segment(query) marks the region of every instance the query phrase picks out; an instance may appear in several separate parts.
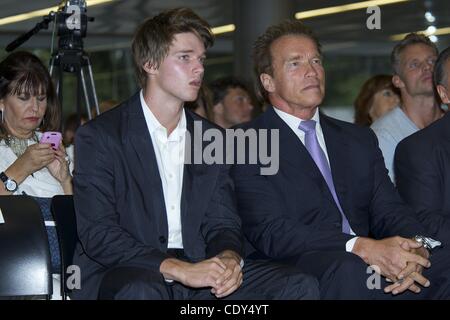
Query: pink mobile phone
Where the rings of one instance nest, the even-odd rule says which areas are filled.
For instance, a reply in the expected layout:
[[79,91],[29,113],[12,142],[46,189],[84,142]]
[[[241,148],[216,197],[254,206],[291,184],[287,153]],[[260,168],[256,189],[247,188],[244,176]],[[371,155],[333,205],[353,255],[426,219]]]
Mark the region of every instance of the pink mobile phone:
[[39,142],[40,143],[44,143],[51,144],[52,148],[52,149],[57,150],[62,140],[62,136],[60,132],[54,132],[48,131],[50,132],[45,132],[42,136]]

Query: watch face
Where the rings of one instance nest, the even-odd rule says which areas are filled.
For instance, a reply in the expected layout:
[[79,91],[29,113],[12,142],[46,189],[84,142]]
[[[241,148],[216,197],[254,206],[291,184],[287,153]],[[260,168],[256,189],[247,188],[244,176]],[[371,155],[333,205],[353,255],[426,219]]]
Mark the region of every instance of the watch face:
[[12,180],[8,180],[6,183],[6,188],[7,190],[12,192],[16,190],[17,188],[17,184],[16,182]]

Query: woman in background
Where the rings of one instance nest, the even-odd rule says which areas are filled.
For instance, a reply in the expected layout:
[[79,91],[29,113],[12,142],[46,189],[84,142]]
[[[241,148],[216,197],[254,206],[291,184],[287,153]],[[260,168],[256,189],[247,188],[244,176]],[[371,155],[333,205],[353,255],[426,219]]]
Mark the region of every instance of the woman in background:
[[377,119],[400,104],[400,96],[397,88],[394,87],[392,83],[392,75],[388,75],[380,74],[381,75],[376,75],[366,81],[363,85],[354,103],[355,113],[355,123],[364,126],[369,126]]

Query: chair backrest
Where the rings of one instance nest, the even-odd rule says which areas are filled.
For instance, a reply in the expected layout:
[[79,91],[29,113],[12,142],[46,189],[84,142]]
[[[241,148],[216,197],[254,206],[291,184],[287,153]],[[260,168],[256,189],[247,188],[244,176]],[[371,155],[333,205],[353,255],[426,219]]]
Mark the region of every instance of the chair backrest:
[[51,263],[48,239],[42,215],[38,204],[31,198],[27,196],[11,195],[6,196],[0,196],[0,208],[4,223],[0,223],[0,296],[17,296],[44,295],[48,297],[52,294],[52,284]]
[[61,291],[63,299],[66,299],[67,295],[72,291],[67,285],[67,276],[71,274],[67,272],[67,268],[72,265],[76,245],[78,241],[76,218],[73,200],[73,196],[69,195],[58,195],[53,197],[51,205],[51,209],[56,225],[61,256]]

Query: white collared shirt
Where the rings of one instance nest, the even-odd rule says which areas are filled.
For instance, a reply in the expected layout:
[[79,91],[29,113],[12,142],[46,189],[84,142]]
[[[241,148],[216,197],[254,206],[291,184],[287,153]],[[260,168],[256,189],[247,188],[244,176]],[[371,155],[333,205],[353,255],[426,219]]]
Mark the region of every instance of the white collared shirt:
[[[299,129],[300,122],[306,121],[299,118],[280,110],[274,106],[274,110],[277,114],[293,131],[299,138],[303,145],[305,145],[305,132]],[[328,155],[324,137],[320,122],[319,111],[317,107],[315,113],[311,120],[316,121],[316,133],[318,140],[320,146],[324,152],[328,163],[331,169]],[[358,237],[355,237],[346,242],[346,251],[351,252],[356,241]],[[355,235],[354,231],[350,228],[351,235]]]
[[152,141],[162,185],[168,224],[168,248],[183,248],[181,218],[181,199],[183,180],[185,143],[186,125],[186,120],[185,111],[183,110],[177,126],[169,136],[166,128],[161,125],[146,103],[143,96],[143,92],[141,89],[140,98],[142,107],[147,125]]
[[[274,106],[274,110],[278,115],[293,131],[299,138],[303,145],[305,145],[305,132],[299,129],[300,122],[306,121],[280,110]],[[330,166],[328,154],[322,129],[320,123],[318,108],[317,107],[314,116],[310,119],[316,121],[316,133],[320,146],[324,152],[327,159],[328,165]]]

